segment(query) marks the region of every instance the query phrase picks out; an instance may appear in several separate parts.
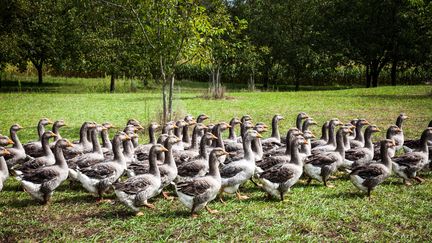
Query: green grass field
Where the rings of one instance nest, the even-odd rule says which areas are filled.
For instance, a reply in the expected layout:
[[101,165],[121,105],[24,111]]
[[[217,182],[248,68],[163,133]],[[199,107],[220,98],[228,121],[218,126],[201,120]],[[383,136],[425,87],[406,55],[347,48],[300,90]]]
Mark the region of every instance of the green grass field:
[[[263,192],[248,182],[242,190],[250,199],[243,201],[228,196],[226,206],[215,200],[209,206],[220,211],[218,215],[211,215],[204,210],[198,219],[191,219],[187,210],[178,200],[168,201],[159,197],[154,199],[155,210],[144,209],[144,217],[135,217],[131,211],[118,202],[114,204],[96,204],[95,199],[78,186],[70,188],[67,181],[55,192],[52,205],[46,209],[34,202],[28,194],[18,190],[20,184],[10,177],[0,195],[0,241],[28,240],[32,241],[77,240],[85,241],[108,240],[150,241],[157,240],[219,240],[252,241],[256,240],[339,241],[429,241],[432,233],[432,174],[423,174],[427,180],[424,184],[406,187],[396,178],[391,178],[375,190],[370,202],[341,173],[333,183],[337,187],[330,189],[315,182],[308,186],[301,182],[294,186],[284,202],[267,200]],[[285,92],[229,93],[230,100],[202,100],[197,92],[183,92],[175,94],[175,108],[178,117],[188,113],[195,115],[205,113],[211,117],[210,122],[227,121],[234,116],[249,114],[257,121],[269,123],[274,113],[282,114],[287,119],[281,122],[281,130],[284,135],[288,128],[293,126],[296,113],[305,111],[321,124],[327,119],[336,117],[346,122],[355,117],[364,117],[381,128],[382,132],[375,136],[375,141],[383,137],[387,126],[394,123],[398,114],[405,111],[410,117],[403,128],[407,138],[417,138],[432,118],[432,86],[401,86],[370,89],[357,89],[330,91],[298,92]],[[156,91],[149,93],[94,94],[36,93],[1,93],[0,98],[2,106],[0,120],[0,133],[7,134],[9,126],[16,122],[25,127],[19,134],[23,143],[36,138],[36,124],[39,118],[64,119],[69,126],[61,130],[63,136],[73,140],[78,138],[78,128],[84,120],[93,120],[100,122],[109,121],[118,126],[123,126],[129,118],[137,118],[144,124],[157,118],[161,105],[160,94]],[[315,127],[314,131],[319,137],[321,128]],[[146,134],[142,134],[142,141],[147,141]]]

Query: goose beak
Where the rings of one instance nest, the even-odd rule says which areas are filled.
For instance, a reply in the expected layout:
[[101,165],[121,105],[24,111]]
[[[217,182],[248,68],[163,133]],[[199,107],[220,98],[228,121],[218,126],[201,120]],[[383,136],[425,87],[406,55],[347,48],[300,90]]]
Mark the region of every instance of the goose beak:
[[53,120],[52,122],[49,118],[47,122],[49,124],[53,124]]
[[317,125],[317,122],[315,121],[313,121],[309,124],[313,125]]
[[367,120],[362,123],[364,125],[369,125],[370,124]]
[[223,153],[223,155],[229,155],[231,153],[229,153],[224,150]]
[[263,136],[262,135],[258,133],[256,137],[259,138],[263,138]]
[[161,149],[162,152],[168,152],[168,149],[162,146]]
[[189,125],[193,125],[197,123],[196,120],[192,120],[189,124]]
[[8,144],[12,145],[15,143],[10,139],[8,139],[7,144],[10,145]]
[[382,131],[378,128],[376,128],[375,130],[376,132],[380,132]]
[[52,132],[49,134],[53,137],[57,137],[57,134],[56,134]]
[[304,144],[308,144],[308,141],[306,140],[305,139]]
[[399,127],[398,129],[397,127],[396,132],[401,132],[402,131]]
[[311,134],[311,138],[315,138],[317,137],[313,134]]
[[227,128],[231,128],[232,126],[228,124],[227,127]]
[[70,143],[72,142],[67,141],[67,143],[66,147],[74,147],[74,144]]
[[102,127],[101,129],[103,130],[101,131],[108,130],[108,128],[103,126]]
[[18,129],[23,129],[25,128],[20,125],[16,125],[18,126]]
[[4,148],[3,154],[6,155],[10,155],[11,154],[9,150],[5,149]]
[[131,140],[131,137],[130,136],[126,134],[125,136],[125,140]]
[[174,128],[178,128],[178,126],[174,124],[173,127]]
[[212,134],[211,138],[214,139],[218,139],[218,137]]
[[299,135],[304,135],[304,133],[300,131],[299,130]]

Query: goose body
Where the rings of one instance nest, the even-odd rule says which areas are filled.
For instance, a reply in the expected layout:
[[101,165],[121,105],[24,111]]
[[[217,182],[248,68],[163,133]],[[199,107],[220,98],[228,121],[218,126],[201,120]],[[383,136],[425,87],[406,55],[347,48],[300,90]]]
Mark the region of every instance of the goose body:
[[[221,148],[216,148],[212,150],[209,156],[209,174],[205,176],[195,177],[195,178],[180,182],[176,184],[176,192],[179,198],[179,201],[183,203],[186,207],[190,209],[192,216],[199,210],[207,206],[207,203],[215,199],[221,187],[221,178],[218,167],[219,165],[218,157],[223,156],[228,154]],[[215,212],[214,211],[207,209],[211,212]]]
[[324,145],[317,146],[311,149],[312,153],[331,151],[333,151],[336,147],[336,140],[335,127],[339,125],[342,125],[342,122],[339,121],[339,119],[335,118],[329,121],[329,138],[326,144]]
[[150,166],[149,173],[131,177],[123,182],[119,182],[114,184],[115,193],[118,199],[137,213],[139,213],[139,207],[142,206],[154,207],[153,205],[148,203],[149,199],[159,194],[161,183],[160,172],[157,164],[156,157],[158,153],[161,153],[168,150],[160,144],[157,144],[152,146],[150,150],[150,155],[149,159]]
[[313,148],[319,146],[321,146],[327,144],[328,140],[328,137],[329,121],[327,121],[323,124],[322,129],[322,135],[320,139],[312,141],[311,143],[311,147]]
[[153,122],[149,125],[148,129],[149,135],[149,143],[147,144],[142,144],[135,148],[135,152],[137,159],[141,161],[146,160],[148,160],[148,157],[151,147],[156,144],[157,141],[156,140],[155,131],[160,127],[158,123]]
[[347,150],[345,153],[345,159],[350,161],[353,163],[352,167],[354,167],[368,163],[369,163],[373,160],[374,156],[374,146],[372,142],[372,134],[381,131],[375,125],[371,125],[366,128],[365,133],[365,143],[364,147],[359,147]]
[[278,122],[284,119],[284,117],[280,115],[275,115],[272,119],[272,132],[271,137],[264,139],[263,138],[261,142],[264,147],[268,146],[272,147],[276,144],[280,144],[281,142],[280,136]]
[[42,136],[42,141],[41,141],[43,152],[42,156],[30,159],[25,162],[21,164],[19,164],[13,167],[13,170],[17,173],[21,173],[28,170],[36,169],[43,166],[55,164],[56,160],[54,155],[49,145],[49,139],[53,137],[56,137],[56,134],[50,131],[46,131]]
[[[244,136],[243,143],[244,153],[244,157],[238,160],[233,161],[226,165],[222,165],[220,169],[222,187],[221,191],[229,193],[234,193],[238,191],[239,186],[248,180],[253,176],[255,169],[255,160],[254,155],[251,148],[251,143],[254,138],[260,138],[262,137],[257,131],[253,130],[247,132]],[[236,195],[240,198],[239,194]]]
[[55,148],[55,155],[56,163],[53,165],[41,167],[37,169],[33,170],[27,171],[17,177],[18,180],[20,180],[22,185],[26,192],[30,194],[33,198],[47,205],[54,191],[63,181],[67,179],[68,175],[68,168],[65,159],[63,155],[63,149],[69,147],[73,146],[70,142],[65,139],[60,139],[62,140],[57,141]]
[[308,182],[310,184],[311,179],[315,179],[319,181],[324,183],[325,186],[328,186],[327,181],[331,174],[333,174],[337,169],[339,165],[343,163],[345,155],[343,139],[343,135],[353,133],[350,129],[343,127],[338,130],[336,138],[337,146],[335,151],[317,153],[309,156],[306,159],[304,167],[304,171],[310,178]]
[[45,132],[45,128],[48,124],[52,124],[52,121],[47,118],[43,118],[39,120],[37,127],[38,136],[38,140],[27,143],[23,145],[26,154],[33,157],[40,157],[44,155],[42,143],[42,137]]
[[374,188],[380,184],[391,175],[391,171],[392,163],[390,158],[386,150],[390,147],[396,146],[393,140],[386,139],[386,140],[381,141],[381,163],[374,163],[361,165],[354,168],[350,175],[350,180],[356,187],[362,191],[367,192],[369,197],[371,192]]
[[308,142],[303,138],[300,137],[293,140],[291,144],[291,158],[292,158],[290,162],[284,162],[283,164],[274,166],[269,169],[264,171],[259,175],[259,179],[262,185],[262,188],[270,195],[274,197],[279,198],[283,202],[285,193],[298,181],[303,172],[303,163],[299,155],[299,146],[302,142],[304,144]]
[[116,182],[123,173],[126,168],[126,164],[125,159],[123,154],[120,150],[119,144],[125,140],[130,139],[127,134],[123,132],[119,132],[114,138],[113,140],[114,160],[105,161],[85,168],[77,168],[77,178],[81,183],[84,188],[89,192],[93,194],[98,196],[98,200],[102,199],[102,194],[106,192],[110,188],[114,182]]
[[3,185],[5,181],[6,181],[9,176],[9,171],[5,160],[3,156],[9,154],[9,151],[3,147],[0,147],[0,192],[2,191]]
[[415,179],[421,182],[424,180],[416,176],[417,172],[424,168],[424,167],[428,165],[429,161],[429,149],[427,144],[428,140],[432,140],[432,128],[428,128],[423,131],[421,138],[422,148],[418,151],[406,153],[400,156],[392,158],[393,164],[393,170],[396,175],[404,179],[404,181],[412,179]]
[[88,130],[97,126],[94,122],[84,122],[81,127],[80,130],[80,139],[78,142],[74,144],[74,147],[70,148],[64,150],[64,155],[67,160],[68,160],[78,155],[85,153],[91,152],[93,148],[92,144],[89,137],[88,136]]
[[[90,134],[93,147],[93,151],[89,153],[81,154],[69,160],[67,160],[67,162],[69,169],[69,176],[71,180],[77,180],[77,169],[79,168],[83,169],[104,161],[105,159],[101,146],[100,146],[97,134],[98,134],[97,128],[95,127],[90,129]],[[106,130],[107,128],[103,126],[102,125],[101,130]]]
[[28,158],[22,145],[18,137],[17,132],[23,128],[19,124],[15,124],[11,126],[10,131],[10,137],[13,142],[13,146],[10,148],[8,148],[9,154],[4,156],[4,160],[5,159],[8,166],[10,168],[17,164],[21,164],[22,163]]

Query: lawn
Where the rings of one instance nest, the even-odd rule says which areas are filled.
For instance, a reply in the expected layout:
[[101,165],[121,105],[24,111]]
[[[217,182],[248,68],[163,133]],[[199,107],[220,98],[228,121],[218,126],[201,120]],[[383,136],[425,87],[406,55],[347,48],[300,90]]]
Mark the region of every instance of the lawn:
[[[119,203],[109,204],[96,204],[95,199],[78,186],[70,188],[67,181],[55,192],[52,205],[46,209],[34,202],[29,195],[18,190],[20,184],[10,177],[0,195],[0,209],[2,219],[0,223],[0,241],[31,240],[35,241],[74,240],[90,241],[97,240],[128,240],[132,241],[173,240],[231,240],[242,241],[265,240],[296,240],[321,241],[325,240],[388,241],[428,241],[432,232],[432,182],[432,173],[423,175],[427,180],[424,184],[406,187],[396,178],[391,178],[375,190],[371,201],[358,192],[342,173],[334,182],[335,188],[326,188],[316,182],[309,186],[302,182],[294,186],[284,202],[265,199],[265,194],[248,182],[241,190],[252,198],[241,202],[233,197],[227,197],[227,205],[215,201],[209,205],[220,213],[213,216],[202,210],[199,219],[192,219],[178,200],[170,201],[159,198],[154,199],[155,210],[144,209],[144,216],[135,217],[131,211]],[[195,115],[205,113],[211,117],[210,122],[226,121],[233,117],[249,114],[257,121],[269,123],[274,114],[279,113],[287,118],[280,124],[283,133],[293,125],[296,114],[304,110],[321,125],[326,119],[336,117],[346,122],[355,117],[364,117],[381,128],[382,132],[375,136],[376,140],[384,136],[387,126],[394,123],[399,112],[405,112],[410,118],[403,127],[407,138],[417,138],[432,118],[432,86],[400,86],[371,89],[358,89],[327,91],[229,93],[227,100],[206,100],[199,98],[199,92],[182,91],[175,94],[175,109],[177,118],[188,113]],[[78,138],[78,128],[84,120],[93,120],[100,122],[109,121],[118,126],[124,125],[128,118],[137,118],[144,124],[157,119],[161,105],[159,92],[155,90],[149,92],[112,94],[98,93],[89,94],[83,93],[1,93],[0,98],[2,106],[0,120],[0,133],[7,134],[10,125],[16,122],[25,127],[19,134],[22,141],[36,139],[36,124],[39,118],[64,119],[69,126],[61,130],[63,136],[73,140]],[[320,137],[320,127],[314,127],[315,134]],[[147,141],[147,134],[142,134],[141,141]]]

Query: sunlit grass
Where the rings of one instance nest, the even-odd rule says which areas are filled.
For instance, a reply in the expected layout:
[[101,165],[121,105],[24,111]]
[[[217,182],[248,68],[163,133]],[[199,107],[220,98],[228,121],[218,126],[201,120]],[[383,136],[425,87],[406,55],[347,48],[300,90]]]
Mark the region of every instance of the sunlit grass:
[[[267,200],[263,192],[249,183],[241,190],[252,198],[245,201],[240,201],[228,196],[226,206],[215,200],[209,206],[220,211],[219,215],[211,215],[203,211],[198,219],[191,219],[186,209],[178,200],[168,201],[161,198],[154,199],[157,210],[144,209],[145,215],[141,217],[134,217],[131,211],[119,203],[98,205],[93,198],[78,186],[70,188],[67,181],[55,192],[52,205],[45,210],[22,191],[18,191],[18,182],[10,177],[0,195],[0,237],[1,241],[32,240],[56,241],[61,240],[126,240],[130,241],[175,240],[200,240],[243,241],[272,240],[321,241],[325,240],[356,241],[428,241],[432,232],[431,174],[423,175],[428,180],[423,184],[410,187],[403,186],[398,178],[392,178],[374,191],[371,202],[355,189],[343,174],[339,174],[333,189],[325,188],[316,182],[309,186],[302,182],[295,186],[283,202]],[[375,140],[384,136],[386,127],[394,122],[399,112],[406,112],[410,118],[404,125],[404,132],[408,138],[417,138],[432,117],[432,107],[431,86],[403,86],[399,87],[382,87],[375,89],[359,89],[311,92],[286,92],[228,93],[229,100],[202,100],[199,93],[177,90],[175,96],[175,110],[182,115],[189,113],[195,115],[205,113],[211,117],[210,122],[227,121],[233,116],[250,115],[257,121],[269,122],[276,112],[287,118],[280,123],[283,135],[289,127],[294,126],[294,118],[298,112],[305,111],[321,124],[327,119],[337,117],[346,122],[355,117],[364,117],[381,128],[382,132],[376,135]],[[161,105],[161,98],[158,90],[148,93],[105,94],[101,93],[84,94],[46,93],[1,93],[0,98],[2,106],[0,120],[0,133],[7,134],[10,125],[17,122],[27,128],[19,132],[22,142],[36,139],[36,124],[39,118],[64,119],[69,126],[61,130],[63,137],[77,140],[79,127],[84,120],[94,120],[98,122],[110,121],[121,128],[129,118],[137,118],[145,124],[157,118]],[[315,127],[314,131],[319,137],[321,128]],[[142,135],[142,141],[147,140],[146,135]]]

